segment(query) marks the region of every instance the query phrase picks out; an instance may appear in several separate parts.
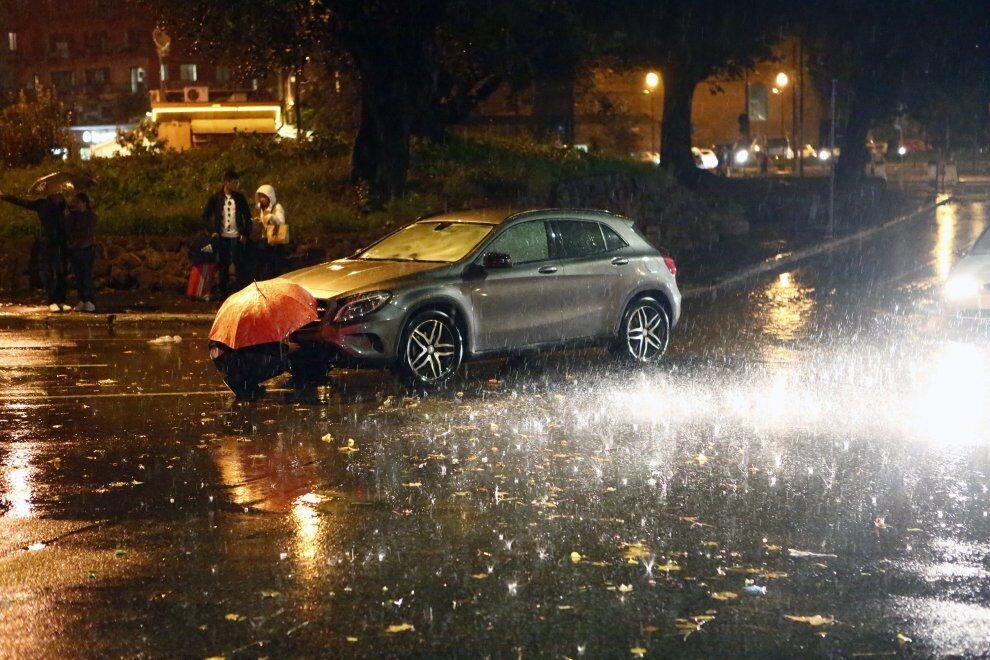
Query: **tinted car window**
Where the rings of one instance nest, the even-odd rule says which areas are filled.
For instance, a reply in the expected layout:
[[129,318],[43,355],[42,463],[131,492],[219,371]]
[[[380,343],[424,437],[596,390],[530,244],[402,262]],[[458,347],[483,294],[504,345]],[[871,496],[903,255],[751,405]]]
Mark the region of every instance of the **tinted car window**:
[[511,227],[495,238],[490,245],[485,248],[485,252],[495,252],[508,254],[512,260],[513,265],[539,261],[546,261],[549,257],[549,250],[546,230],[543,221],[532,221]]
[[606,248],[602,232],[598,223],[581,221],[557,221],[556,225],[561,245],[562,258],[571,258],[586,257],[604,253]]
[[601,224],[600,227],[604,237],[607,251],[614,251],[626,247],[627,244],[616,232],[606,225]]

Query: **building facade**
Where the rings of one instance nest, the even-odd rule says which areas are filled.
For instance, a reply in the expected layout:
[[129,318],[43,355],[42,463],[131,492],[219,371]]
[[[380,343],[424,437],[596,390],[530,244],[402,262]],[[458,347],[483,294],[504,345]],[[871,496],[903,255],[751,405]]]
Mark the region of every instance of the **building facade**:
[[0,0],[6,11],[2,30],[4,60],[0,60],[0,85],[6,68],[8,89],[35,89],[41,86],[55,87],[61,99],[73,110],[73,122],[77,124],[106,124],[127,122],[144,115],[153,96],[159,95],[161,101],[192,100],[199,102],[236,95],[240,98],[278,91],[263,89],[264,81],[239,79],[235,65],[202,55],[195,55],[179,35],[171,35],[168,55],[161,58],[153,36],[155,25],[154,17],[123,0]]

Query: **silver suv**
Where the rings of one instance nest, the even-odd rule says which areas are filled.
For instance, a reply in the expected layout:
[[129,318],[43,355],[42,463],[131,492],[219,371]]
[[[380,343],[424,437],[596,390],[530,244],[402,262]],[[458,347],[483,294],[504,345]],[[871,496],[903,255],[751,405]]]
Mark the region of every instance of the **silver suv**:
[[605,211],[558,209],[515,211],[488,209],[434,215],[418,219],[352,256],[289,273],[283,277],[304,287],[319,301],[321,320],[298,331],[292,338],[302,347],[292,358],[292,374],[300,380],[324,374],[331,365],[391,368],[410,385],[429,388],[443,385],[466,359],[521,353],[549,347],[603,343],[631,362],[650,363],[660,360],[667,347],[670,330],[678,322],[681,306],[674,262],[651,246],[628,219]]

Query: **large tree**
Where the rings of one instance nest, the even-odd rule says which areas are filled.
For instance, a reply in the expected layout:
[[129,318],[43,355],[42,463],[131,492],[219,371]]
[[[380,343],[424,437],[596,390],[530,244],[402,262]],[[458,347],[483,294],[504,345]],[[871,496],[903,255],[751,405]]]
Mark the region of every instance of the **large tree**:
[[837,100],[841,154],[836,165],[836,180],[840,191],[853,192],[860,184],[869,155],[866,146],[870,131],[896,115],[908,115],[934,128],[942,128],[970,112],[982,112],[976,88],[985,89],[988,15],[985,0],[905,0],[897,3],[866,0],[830,0],[803,7],[800,23],[811,52],[809,65],[827,104],[834,80]]
[[320,60],[344,57],[357,72],[360,89],[360,119],[352,154],[352,180],[369,184],[373,200],[380,202],[400,194],[405,186],[413,134],[441,140],[448,125],[460,121],[504,83],[520,86],[533,79],[535,70],[559,53],[575,54],[572,24],[557,18],[570,16],[569,5],[561,0],[535,0],[526,3],[509,0],[361,0],[231,0],[223,5],[207,0],[137,0],[152,4],[168,23],[197,38],[198,45],[264,64],[291,65],[308,55]]
[[739,77],[761,60],[773,57],[772,46],[780,37],[784,14],[784,2],[775,0],[754,0],[746,3],[735,0],[617,0],[613,3],[600,3],[591,9],[595,23],[604,27],[603,38],[609,55],[623,67],[654,68],[662,74],[663,102],[660,148],[662,165],[684,179],[692,179],[697,172],[691,151],[692,142],[691,129],[692,105],[695,90],[706,78],[727,79]]

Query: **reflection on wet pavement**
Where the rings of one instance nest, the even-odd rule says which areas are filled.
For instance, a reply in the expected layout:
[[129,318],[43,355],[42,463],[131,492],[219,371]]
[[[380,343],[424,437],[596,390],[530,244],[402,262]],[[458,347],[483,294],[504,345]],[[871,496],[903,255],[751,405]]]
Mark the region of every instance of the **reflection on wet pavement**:
[[148,346],[159,329],[109,331],[3,330],[0,363],[0,534],[17,541],[0,551],[0,632],[12,655],[69,655],[83,647],[95,655],[393,656],[398,655],[629,657],[631,648],[652,655],[734,656],[987,653],[988,421],[988,329],[941,318],[931,311],[936,283],[984,224],[983,205],[965,205],[895,235],[711,300],[690,301],[667,363],[655,371],[623,371],[599,351],[553,356],[538,366],[513,372],[500,363],[472,364],[453,392],[425,398],[409,397],[381,373],[341,373],[327,386],[304,394],[276,387],[258,404],[237,404],[221,391],[203,350],[202,329],[183,328],[179,345]]

